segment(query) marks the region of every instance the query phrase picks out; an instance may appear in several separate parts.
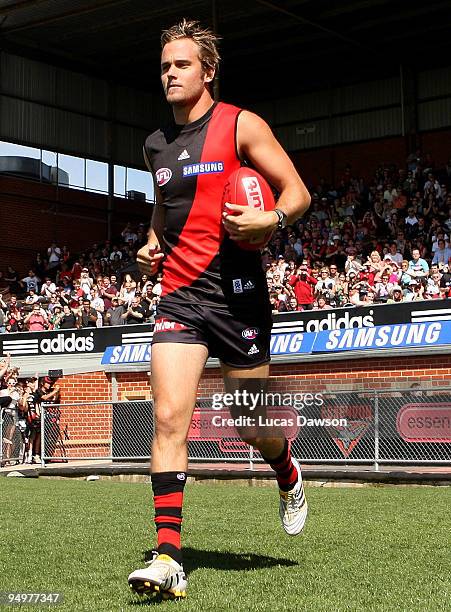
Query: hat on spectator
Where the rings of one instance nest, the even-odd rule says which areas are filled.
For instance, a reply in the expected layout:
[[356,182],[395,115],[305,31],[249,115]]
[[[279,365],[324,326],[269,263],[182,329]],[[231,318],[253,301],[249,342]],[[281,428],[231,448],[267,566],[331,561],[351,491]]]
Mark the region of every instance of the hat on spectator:
[[415,279],[411,279],[411,282],[410,280],[409,285],[415,285],[420,284],[418,283],[420,282]]
[[397,285],[394,285],[392,289],[392,293],[396,292],[397,291],[402,292],[402,290],[401,286]]
[[83,267],[82,270],[82,272],[87,272],[90,270],[86,267]]
[[334,235],[333,238],[333,240],[339,240],[342,238],[338,235]]
[[398,268],[399,266],[396,261],[393,260],[388,257],[385,257],[384,260],[384,262],[386,262],[392,266]]

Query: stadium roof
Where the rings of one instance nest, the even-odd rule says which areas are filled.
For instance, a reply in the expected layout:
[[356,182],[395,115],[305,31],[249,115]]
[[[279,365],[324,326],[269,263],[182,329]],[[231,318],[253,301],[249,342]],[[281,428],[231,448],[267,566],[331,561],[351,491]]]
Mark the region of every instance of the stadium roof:
[[0,49],[131,85],[149,91],[159,89],[159,37],[161,29],[171,25],[182,17],[195,18],[215,27],[223,39],[222,48],[221,91],[224,96],[239,101],[288,96],[300,91],[343,81],[371,78],[376,70],[378,75],[397,73],[400,64],[416,67],[429,67],[449,62],[451,46],[449,34],[451,7],[449,0],[339,0],[188,0],[167,0],[158,3],[151,0],[0,0]]

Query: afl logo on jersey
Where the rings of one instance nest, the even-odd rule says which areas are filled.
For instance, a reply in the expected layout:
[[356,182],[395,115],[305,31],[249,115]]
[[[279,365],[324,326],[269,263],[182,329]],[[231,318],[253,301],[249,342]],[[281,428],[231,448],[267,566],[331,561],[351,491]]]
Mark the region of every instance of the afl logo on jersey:
[[156,175],[157,185],[160,187],[168,183],[172,176],[172,172],[171,169],[167,168],[161,168],[156,171]]

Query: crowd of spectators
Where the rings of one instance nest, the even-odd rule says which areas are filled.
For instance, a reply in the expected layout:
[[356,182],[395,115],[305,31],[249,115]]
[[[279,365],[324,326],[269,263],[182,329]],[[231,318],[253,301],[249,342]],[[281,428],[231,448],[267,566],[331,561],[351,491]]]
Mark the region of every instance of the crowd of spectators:
[[61,248],[54,243],[48,248],[46,257],[38,253],[36,260],[23,278],[10,266],[6,275],[0,276],[0,332],[12,333],[22,331],[41,331],[49,329],[67,329],[143,323],[153,323],[161,292],[161,274],[151,279],[146,275],[136,274],[136,252],[147,241],[144,223],[140,225],[135,233],[127,223],[117,243],[96,244],[87,252],[72,258],[67,246]]
[[[334,187],[322,179],[312,190],[312,204],[306,216],[282,231],[277,231],[262,254],[273,312],[329,309],[338,307],[450,298],[451,247],[449,239],[451,231],[451,159],[442,167],[436,167],[432,158],[417,151],[408,157],[405,169],[391,164],[382,164],[367,183],[355,174],[348,165]],[[96,244],[87,252],[73,256],[67,247],[52,243],[44,253],[39,253],[24,277],[11,268],[0,274],[0,332],[33,331],[153,322],[161,291],[161,275],[151,278],[137,273],[136,252],[146,241],[146,227],[143,222],[134,228],[129,222],[116,241]]]
[[451,231],[451,160],[441,168],[436,168],[430,156],[422,157],[418,151],[408,157],[406,168],[401,169],[391,165],[380,165],[369,185],[353,174],[351,166],[346,168],[337,186],[330,186],[322,179],[313,191],[311,207],[307,215],[283,232],[277,232],[264,254],[267,279],[273,312],[311,309],[320,310],[346,306],[360,306],[449,298],[451,291],[451,247],[449,239]]
[[[20,368],[12,364],[10,355],[6,354],[5,358],[0,363],[0,419],[2,423],[2,437],[0,441],[2,445],[1,461],[0,468],[10,464],[27,463],[40,463],[41,445],[41,402],[58,404],[60,390],[57,380],[48,376],[40,378],[38,376],[20,379]],[[59,422],[53,413],[48,432],[52,442],[52,433],[59,429]]]

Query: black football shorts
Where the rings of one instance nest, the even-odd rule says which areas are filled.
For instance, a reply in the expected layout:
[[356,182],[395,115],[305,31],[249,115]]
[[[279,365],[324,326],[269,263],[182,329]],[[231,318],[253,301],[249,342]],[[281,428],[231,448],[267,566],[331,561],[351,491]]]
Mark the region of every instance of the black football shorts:
[[216,357],[226,365],[237,368],[250,368],[270,362],[270,342],[272,323],[272,318],[267,289],[259,296],[254,294],[252,299],[237,300],[232,303],[218,305],[193,302],[178,302],[162,299],[158,305],[152,344],[165,342],[206,345],[210,357]]

